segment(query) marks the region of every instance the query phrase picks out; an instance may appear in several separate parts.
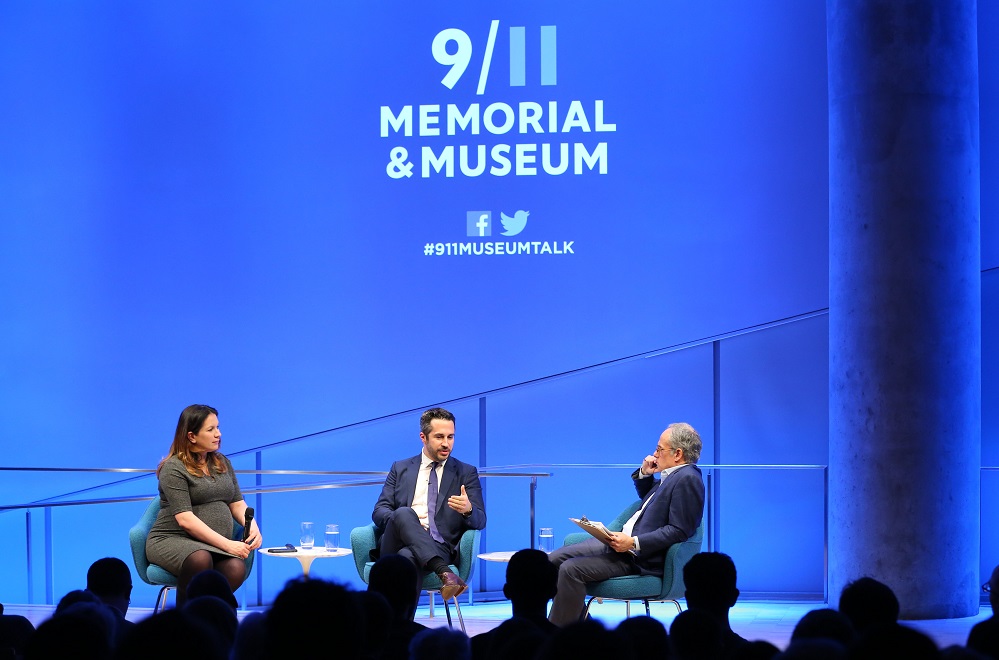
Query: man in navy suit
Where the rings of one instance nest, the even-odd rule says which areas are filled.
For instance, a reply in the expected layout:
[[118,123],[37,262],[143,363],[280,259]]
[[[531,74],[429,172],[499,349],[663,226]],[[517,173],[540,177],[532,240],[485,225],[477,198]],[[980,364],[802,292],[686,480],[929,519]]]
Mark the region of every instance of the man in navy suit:
[[[559,569],[558,589],[548,618],[557,625],[564,626],[578,620],[583,611],[586,583],[628,575],[662,575],[667,549],[674,544],[685,541],[695,533],[703,515],[704,487],[700,469],[696,465],[702,446],[699,435],[688,423],[674,423],[661,434],[655,453],[647,456],[640,467],[631,475],[643,505],[625,525],[621,532],[612,532],[608,546],[594,538],[555,550],[549,558]],[[661,473],[661,479],[654,479],[656,473]]]
[[412,560],[420,570],[437,573],[443,584],[442,597],[448,599],[459,596],[468,586],[447,567],[456,559],[459,540],[467,529],[484,529],[486,518],[478,475],[475,467],[461,462],[451,456],[454,443],[455,419],[453,414],[441,407],[424,411],[420,419],[423,450],[419,456],[393,463],[371,517],[381,534],[379,549],[381,555],[400,554]]

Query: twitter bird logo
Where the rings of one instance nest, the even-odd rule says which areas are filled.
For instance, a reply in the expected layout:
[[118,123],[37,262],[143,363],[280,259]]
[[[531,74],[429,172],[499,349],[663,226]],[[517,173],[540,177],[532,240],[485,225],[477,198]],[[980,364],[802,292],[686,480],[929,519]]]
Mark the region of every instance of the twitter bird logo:
[[522,232],[526,225],[529,214],[529,211],[519,210],[511,217],[501,212],[501,221],[505,231],[501,232],[503,236],[514,236]]

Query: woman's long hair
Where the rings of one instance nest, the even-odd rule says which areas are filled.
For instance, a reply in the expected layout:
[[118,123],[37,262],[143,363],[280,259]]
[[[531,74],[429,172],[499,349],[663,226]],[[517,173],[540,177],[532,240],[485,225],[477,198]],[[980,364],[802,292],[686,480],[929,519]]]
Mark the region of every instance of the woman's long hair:
[[[168,455],[161,460],[157,468],[157,477],[165,462],[170,458],[177,455],[189,473],[195,476],[203,476],[202,465],[197,462],[189,450],[190,444],[188,433],[198,434],[204,425],[209,415],[218,415],[217,410],[210,406],[199,404],[195,404],[185,408],[180,415],[172,444]],[[219,473],[226,472],[225,462],[217,452],[206,452],[205,462],[208,466],[210,472]]]

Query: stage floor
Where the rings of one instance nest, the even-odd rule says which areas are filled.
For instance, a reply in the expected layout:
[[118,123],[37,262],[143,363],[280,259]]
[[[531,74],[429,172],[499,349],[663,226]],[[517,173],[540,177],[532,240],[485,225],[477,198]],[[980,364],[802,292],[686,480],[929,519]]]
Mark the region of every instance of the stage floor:
[[[808,602],[746,601],[737,603],[730,613],[730,619],[733,629],[744,638],[751,640],[766,640],[783,649],[787,646],[794,627],[804,614],[814,609],[825,607],[822,603]],[[979,616],[946,620],[907,621],[902,622],[932,637],[941,648],[954,644],[964,645],[972,625],[992,615],[991,609],[987,605],[982,607]],[[509,601],[498,601],[462,606],[462,613],[467,633],[471,636],[494,628],[512,615]],[[624,603],[606,602],[601,604],[595,602],[590,615],[612,628],[627,616]],[[6,604],[5,614],[22,614],[37,626],[51,615],[53,606]],[[428,607],[422,605],[417,612],[417,621],[431,627],[447,625],[444,609],[438,598],[435,609],[435,616],[431,619]],[[668,627],[677,613],[673,604],[652,604],[652,615]],[[129,620],[138,621],[152,613],[152,608],[133,608],[128,613]],[[644,606],[636,602],[632,607],[632,615],[644,614]],[[452,606],[452,616],[456,628],[459,622]],[[253,609],[239,611],[242,617]]]

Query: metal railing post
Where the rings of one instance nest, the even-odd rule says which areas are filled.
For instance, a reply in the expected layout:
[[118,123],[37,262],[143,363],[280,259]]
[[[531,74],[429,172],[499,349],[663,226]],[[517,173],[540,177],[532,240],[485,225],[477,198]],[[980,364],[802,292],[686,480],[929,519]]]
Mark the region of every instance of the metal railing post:
[[529,488],[530,496],[529,512],[530,536],[530,548],[535,550],[536,546],[536,518],[536,499],[537,477],[531,477],[531,480]]
[[32,544],[32,537],[31,514],[30,510],[25,510],[26,532],[26,549],[27,571],[27,591],[29,604],[34,604],[33,571]]
[[54,589],[54,573],[52,543],[52,511],[50,507],[44,507],[45,564],[46,604],[55,604]]

